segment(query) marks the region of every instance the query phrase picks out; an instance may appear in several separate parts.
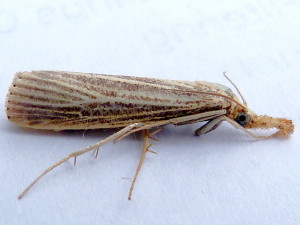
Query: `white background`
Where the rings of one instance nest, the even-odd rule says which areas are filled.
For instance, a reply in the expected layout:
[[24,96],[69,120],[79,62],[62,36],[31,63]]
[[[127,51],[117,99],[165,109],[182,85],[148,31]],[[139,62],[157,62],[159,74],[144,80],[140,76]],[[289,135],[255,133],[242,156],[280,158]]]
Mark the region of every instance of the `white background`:
[[168,0],[163,1],[147,0],[68,0],[16,1],[0,1],[0,125],[0,224],[209,224],[300,224],[300,151],[299,134],[298,130],[289,138],[258,141],[225,123],[217,130],[201,137],[193,137],[193,132],[200,124],[178,127],[168,126],[156,136],[161,140],[152,147],[158,154],[148,154],[135,188],[132,201],[127,200],[131,179],[137,166],[142,146],[139,135],[132,135],[116,145],[109,144],[101,149],[99,158],[95,160],[90,153],[78,158],[76,167],[69,161],[55,170],[38,183],[20,202],[16,196],[38,175],[49,166],[69,153],[96,142],[113,133],[109,131],[44,132],[16,127],[6,119],[4,103],[7,91],[15,72],[41,69],[89,72],[187,80],[206,80],[231,86],[221,74],[225,69],[244,94],[251,108],[259,114],[291,118],[297,126],[299,122],[300,74],[300,2],[296,0],[190,1]]

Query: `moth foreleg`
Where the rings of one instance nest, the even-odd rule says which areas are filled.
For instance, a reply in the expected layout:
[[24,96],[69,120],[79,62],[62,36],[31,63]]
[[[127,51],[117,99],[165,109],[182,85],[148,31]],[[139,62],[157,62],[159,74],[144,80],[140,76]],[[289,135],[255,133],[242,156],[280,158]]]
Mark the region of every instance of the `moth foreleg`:
[[201,127],[195,131],[195,135],[197,135],[197,136],[205,134],[214,130],[219,127],[224,120],[224,117],[226,116],[221,116],[211,120]]

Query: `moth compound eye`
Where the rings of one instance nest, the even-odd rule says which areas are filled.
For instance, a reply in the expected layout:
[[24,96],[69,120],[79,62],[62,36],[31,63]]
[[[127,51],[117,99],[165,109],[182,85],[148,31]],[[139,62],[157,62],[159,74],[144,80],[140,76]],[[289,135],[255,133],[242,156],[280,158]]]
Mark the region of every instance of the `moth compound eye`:
[[251,118],[249,114],[243,113],[239,113],[235,120],[237,123],[244,127],[245,126],[250,122]]

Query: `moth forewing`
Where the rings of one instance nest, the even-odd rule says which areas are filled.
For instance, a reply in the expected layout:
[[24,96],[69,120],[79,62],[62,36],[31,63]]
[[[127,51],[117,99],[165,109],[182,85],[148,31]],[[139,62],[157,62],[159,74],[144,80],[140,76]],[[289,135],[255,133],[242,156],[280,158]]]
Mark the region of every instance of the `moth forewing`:
[[17,73],[9,92],[7,103],[7,114],[9,119],[18,125],[38,129],[60,130],[81,129],[89,129],[123,127],[136,122],[148,122],[165,120],[210,111],[229,108],[231,106],[231,102],[216,96],[206,95],[200,95],[196,93],[180,92],[177,90],[186,91],[195,91],[217,93],[233,98],[233,92],[227,87],[205,82],[174,81],[146,78],[92,74],[46,71],[27,72]]
[[[198,136],[216,129],[223,121],[227,121],[235,127],[244,131],[255,138],[266,138],[281,134],[288,136],[294,131],[294,125],[292,121],[284,118],[274,118],[267,116],[259,116],[249,109],[239,90],[234,86],[242,98],[243,104],[239,99],[228,87],[219,84],[200,81],[193,82],[124,76],[56,71],[34,71],[17,73],[9,90],[6,105],[7,118],[17,125],[36,129],[59,130],[93,129],[102,128],[122,128],[118,132],[95,144],[70,154],[47,169],[38,177],[20,194],[19,198],[23,197],[33,185],[49,172],[69,159],[74,158],[75,162],[77,157],[89,151],[97,150],[102,146],[111,141],[116,142],[134,132],[144,130],[144,143],[143,152],[132,183],[128,199],[131,199],[132,191],[147,152],[151,153],[149,139],[158,140],[148,130],[168,124],[181,125],[205,121],[209,121],[195,132]],[[278,132],[269,136],[258,136],[246,128],[258,128],[262,129],[277,128]]]

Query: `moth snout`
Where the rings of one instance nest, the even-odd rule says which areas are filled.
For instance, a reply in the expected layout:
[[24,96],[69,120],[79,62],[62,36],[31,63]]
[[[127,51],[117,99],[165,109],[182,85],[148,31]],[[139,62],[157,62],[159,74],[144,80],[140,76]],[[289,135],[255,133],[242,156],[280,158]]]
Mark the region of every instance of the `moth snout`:
[[275,128],[279,130],[276,134],[280,134],[284,136],[288,136],[292,134],[294,132],[295,126],[292,120],[291,120],[284,118],[276,118],[264,115],[265,116],[256,116],[252,118],[250,123],[246,126],[246,128],[263,129],[270,129]]

